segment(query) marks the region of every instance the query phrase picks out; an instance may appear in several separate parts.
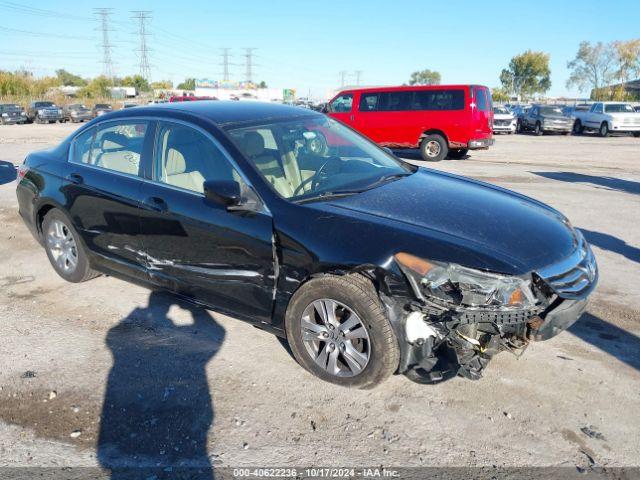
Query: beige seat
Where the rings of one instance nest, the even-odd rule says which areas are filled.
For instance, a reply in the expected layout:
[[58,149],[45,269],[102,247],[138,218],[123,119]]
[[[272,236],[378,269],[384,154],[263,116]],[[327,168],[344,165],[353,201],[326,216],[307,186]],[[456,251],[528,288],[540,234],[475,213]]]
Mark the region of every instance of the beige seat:
[[96,165],[111,170],[134,175],[138,175],[139,171],[140,155],[129,148],[129,141],[128,137],[120,133],[112,132],[106,132],[102,135],[101,142],[101,152],[96,159]]
[[283,197],[288,198],[293,195],[294,189],[289,181],[285,176],[285,172],[278,162],[277,159],[265,152],[265,144],[263,136],[259,132],[251,131],[245,133],[242,139],[242,147],[245,154],[257,167],[268,182],[272,184],[275,190]]
[[193,191],[203,193],[204,189],[203,187],[205,179],[201,172],[197,171],[186,172],[186,164],[184,156],[177,150],[173,148],[168,149],[163,180],[167,184]]

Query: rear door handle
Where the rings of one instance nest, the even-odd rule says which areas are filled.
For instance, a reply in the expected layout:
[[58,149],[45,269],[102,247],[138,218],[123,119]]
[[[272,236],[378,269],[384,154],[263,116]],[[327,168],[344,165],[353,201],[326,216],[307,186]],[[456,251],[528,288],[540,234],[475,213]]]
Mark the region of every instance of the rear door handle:
[[143,201],[143,205],[152,210],[158,212],[164,212],[168,210],[168,206],[166,202],[162,198],[153,196],[149,197]]
[[79,174],[75,173],[73,173],[69,175],[69,180],[71,183],[78,184],[82,184],[84,181],[83,177]]

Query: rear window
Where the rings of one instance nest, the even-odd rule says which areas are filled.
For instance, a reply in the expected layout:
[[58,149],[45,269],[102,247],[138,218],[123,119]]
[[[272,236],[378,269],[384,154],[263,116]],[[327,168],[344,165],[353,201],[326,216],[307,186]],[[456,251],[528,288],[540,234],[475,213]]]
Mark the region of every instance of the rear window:
[[476,100],[476,104],[479,111],[490,111],[490,100],[487,95],[487,90],[483,88],[476,88],[475,90]]
[[359,111],[436,111],[463,110],[465,102],[463,90],[449,89],[440,89],[436,90],[426,90],[404,91],[370,93],[362,94],[359,106]]

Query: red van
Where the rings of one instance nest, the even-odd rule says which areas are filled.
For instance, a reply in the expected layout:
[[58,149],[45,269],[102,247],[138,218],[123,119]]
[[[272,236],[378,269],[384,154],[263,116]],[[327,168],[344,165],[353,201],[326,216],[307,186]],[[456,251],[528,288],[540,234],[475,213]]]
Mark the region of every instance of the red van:
[[352,89],[340,92],[328,104],[328,115],[350,126],[382,146],[393,148],[420,148],[423,160],[438,161],[448,156],[452,158],[463,158],[470,149],[486,149],[493,144],[492,132],[493,114],[491,94],[487,87],[476,85],[435,85],[431,86],[410,86]]

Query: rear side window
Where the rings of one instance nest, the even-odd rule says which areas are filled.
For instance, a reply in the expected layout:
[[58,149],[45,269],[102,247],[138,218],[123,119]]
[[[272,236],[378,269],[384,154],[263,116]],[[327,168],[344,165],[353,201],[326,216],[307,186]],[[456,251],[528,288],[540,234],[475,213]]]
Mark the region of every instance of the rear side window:
[[95,128],[91,128],[79,135],[74,139],[72,144],[70,161],[74,163],[85,164],[91,164],[91,149],[96,129]]
[[[121,173],[132,175],[139,175],[141,156],[145,137],[148,127],[148,121],[132,121],[120,123],[111,123],[99,126],[91,144],[91,150],[88,156],[79,158],[74,152],[73,161],[90,164],[94,166]],[[80,140],[81,135],[76,141]]]
[[369,111],[376,111],[378,102],[379,94],[377,93],[369,93],[365,94],[361,94],[359,106],[359,110],[364,112]]
[[464,90],[421,90],[414,93],[413,110],[434,110],[438,111],[449,110],[464,110]]
[[338,97],[331,103],[330,107],[330,111],[334,113],[341,113],[350,112],[352,108],[353,100],[353,94],[343,94]]

